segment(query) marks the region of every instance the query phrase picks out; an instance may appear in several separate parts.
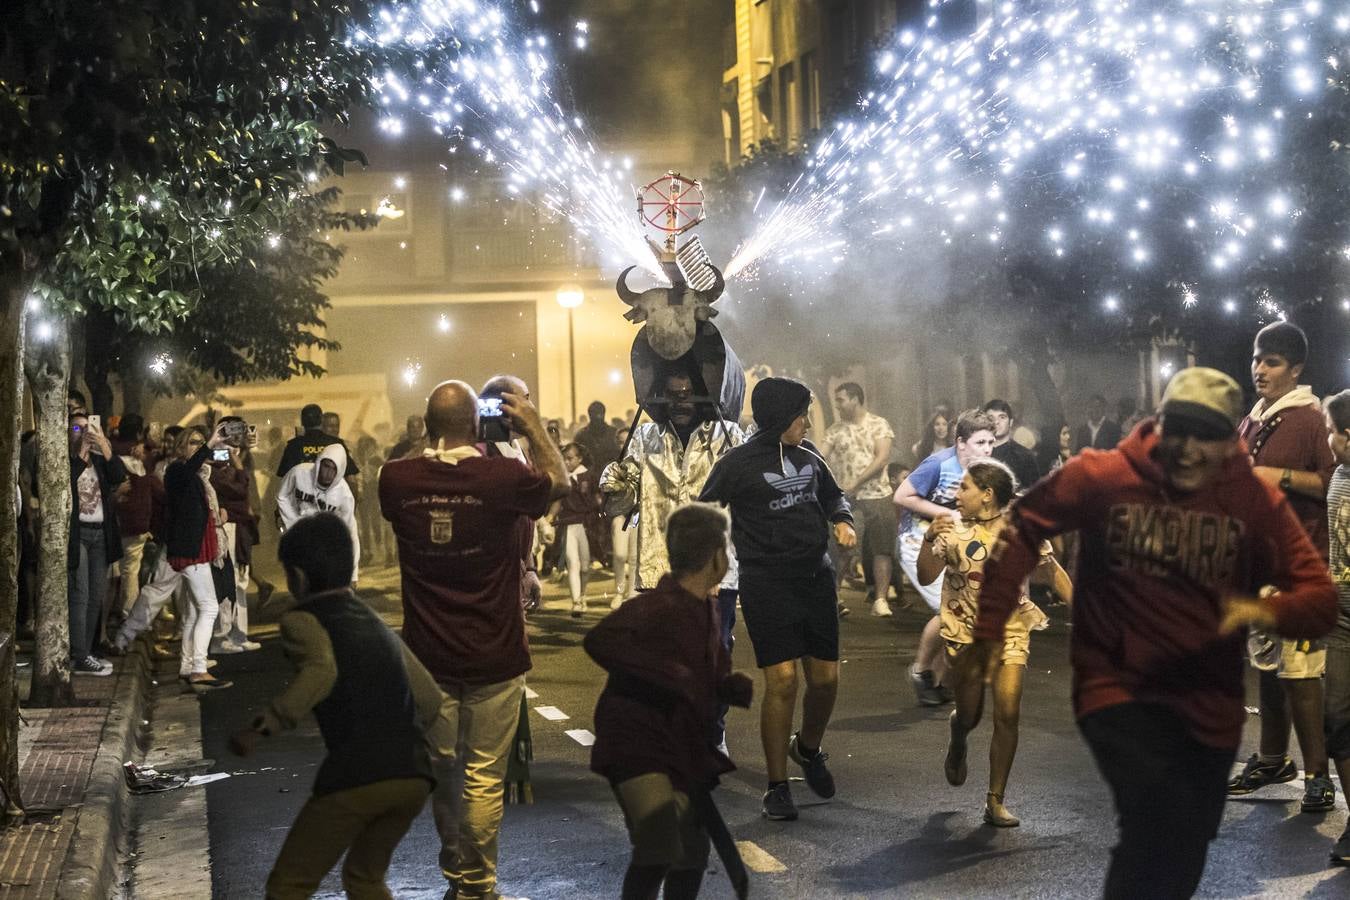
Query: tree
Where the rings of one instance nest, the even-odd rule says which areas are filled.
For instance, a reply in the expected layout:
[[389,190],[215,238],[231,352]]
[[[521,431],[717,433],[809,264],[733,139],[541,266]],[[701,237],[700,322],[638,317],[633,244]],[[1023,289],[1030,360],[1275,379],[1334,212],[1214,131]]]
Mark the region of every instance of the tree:
[[329,303],[321,285],[335,274],[344,252],[334,238],[355,229],[374,227],[378,219],[338,210],[339,189],[332,187],[314,192],[306,191],[286,200],[273,232],[260,233],[239,247],[238,253],[201,266],[185,291],[191,305],[182,319],[155,331],[133,326],[111,308],[94,307],[85,316],[84,371],[94,409],[105,416],[113,411],[97,398],[111,399],[110,376],[117,375],[127,396],[146,386],[160,393],[179,395],[193,392],[200,373],[221,384],[323,375],[323,368],[311,360],[312,352],[339,350],[339,345],[320,335]]
[[42,504],[37,529],[37,581],[35,595],[35,660],[29,703],[35,706],[67,706],[75,700],[71,684],[68,603],[68,558],[70,511],[72,507],[67,393],[71,356],[69,328],[62,317],[43,320],[31,319],[25,349],[24,370],[32,393],[36,422],[38,495]]

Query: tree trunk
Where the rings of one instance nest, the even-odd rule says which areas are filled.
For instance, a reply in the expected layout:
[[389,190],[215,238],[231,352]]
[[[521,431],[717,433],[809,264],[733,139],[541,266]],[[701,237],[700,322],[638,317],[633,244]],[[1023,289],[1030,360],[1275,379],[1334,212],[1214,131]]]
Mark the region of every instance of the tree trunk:
[[31,333],[25,349],[24,368],[33,396],[37,425],[37,490],[42,513],[38,521],[38,558],[36,619],[36,648],[30,706],[67,706],[74,703],[70,667],[68,588],[68,557],[71,499],[68,413],[66,405],[71,363],[69,327],[67,321],[55,316],[48,323],[52,332],[48,339],[36,340]]
[[18,773],[18,686],[15,674],[15,646],[17,627],[19,548],[17,515],[13,500],[18,491],[19,437],[22,425],[23,387],[23,323],[25,303],[33,278],[31,274],[0,270],[0,789],[3,793],[5,819],[23,813]]

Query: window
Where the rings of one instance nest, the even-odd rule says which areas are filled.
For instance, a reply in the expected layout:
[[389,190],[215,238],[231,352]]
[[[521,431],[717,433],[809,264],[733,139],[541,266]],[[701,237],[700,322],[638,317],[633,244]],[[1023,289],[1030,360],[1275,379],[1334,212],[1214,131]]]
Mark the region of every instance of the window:
[[810,132],[818,130],[821,126],[821,74],[816,52],[812,51],[803,55],[800,62],[801,74],[802,113],[801,120],[804,131]]
[[780,106],[779,125],[779,133],[785,146],[790,146],[799,141],[802,133],[801,122],[801,101],[794,63],[790,62],[779,68],[779,102]]

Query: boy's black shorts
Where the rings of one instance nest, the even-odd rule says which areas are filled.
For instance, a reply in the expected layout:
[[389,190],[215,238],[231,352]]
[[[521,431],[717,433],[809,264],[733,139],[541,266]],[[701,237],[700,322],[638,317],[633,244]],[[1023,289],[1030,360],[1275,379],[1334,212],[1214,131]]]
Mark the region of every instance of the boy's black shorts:
[[807,656],[826,661],[837,661],[839,657],[839,632],[835,575],[832,566],[825,566],[813,575],[787,574],[777,572],[742,568],[739,576],[740,602],[746,628],[753,646],[758,667],[762,668]]

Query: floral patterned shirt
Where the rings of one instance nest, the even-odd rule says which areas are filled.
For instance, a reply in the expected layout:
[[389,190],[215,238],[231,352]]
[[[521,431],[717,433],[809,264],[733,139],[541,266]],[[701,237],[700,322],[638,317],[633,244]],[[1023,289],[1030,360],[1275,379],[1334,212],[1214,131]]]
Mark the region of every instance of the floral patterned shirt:
[[[820,447],[839,485],[852,485],[873,461],[878,441],[895,439],[893,429],[884,418],[869,412],[857,423],[838,421],[827,430]],[[850,495],[853,499],[888,499],[893,492],[883,468],[881,472],[858,486]]]

